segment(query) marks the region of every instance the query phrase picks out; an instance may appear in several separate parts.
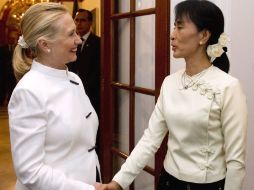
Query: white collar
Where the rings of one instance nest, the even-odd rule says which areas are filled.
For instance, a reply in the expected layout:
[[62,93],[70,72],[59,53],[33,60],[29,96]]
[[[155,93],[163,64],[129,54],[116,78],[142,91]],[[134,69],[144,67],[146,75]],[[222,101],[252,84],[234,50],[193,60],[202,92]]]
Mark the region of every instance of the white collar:
[[47,75],[60,78],[68,78],[68,69],[66,65],[66,70],[62,70],[54,68],[44,65],[40,63],[34,59],[32,63],[31,70],[35,70],[44,74]]
[[90,31],[81,37],[85,40],[87,40],[87,39],[91,32]]

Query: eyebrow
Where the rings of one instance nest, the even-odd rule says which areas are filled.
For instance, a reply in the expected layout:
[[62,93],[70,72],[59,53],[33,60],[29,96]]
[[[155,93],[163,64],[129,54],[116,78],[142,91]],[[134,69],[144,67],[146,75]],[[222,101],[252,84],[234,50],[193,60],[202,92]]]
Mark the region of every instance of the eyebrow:
[[178,19],[178,21],[177,19],[174,23],[175,27],[177,25],[183,25],[185,23],[183,21]]
[[76,27],[69,27],[66,32],[68,33],[66,34],[70,34],[76,31]]
[[81,18],[76,18],[73,20],[78,21],[87,21],[89,19]]
[[71,33],[75,32],[75,28],[70,30],[67,32]]

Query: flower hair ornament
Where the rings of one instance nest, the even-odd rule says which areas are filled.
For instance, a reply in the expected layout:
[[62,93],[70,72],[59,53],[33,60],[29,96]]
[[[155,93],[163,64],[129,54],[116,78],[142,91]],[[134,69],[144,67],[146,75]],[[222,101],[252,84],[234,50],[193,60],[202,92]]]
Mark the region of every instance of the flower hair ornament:
[[222,33],[219,38],[217,44],[209,45],[207,48],[207,53],[210,58],[211,63],[212,62],[218,57],[219,57],[226,51],[225,48],[227,45],[227,44],[230,40],[228,36],[224,33]]
[[25,41],[23,37],[23,35],[19,37],[18,44],[19,45],[23,48],[25,48],[25,49],[29,47]]

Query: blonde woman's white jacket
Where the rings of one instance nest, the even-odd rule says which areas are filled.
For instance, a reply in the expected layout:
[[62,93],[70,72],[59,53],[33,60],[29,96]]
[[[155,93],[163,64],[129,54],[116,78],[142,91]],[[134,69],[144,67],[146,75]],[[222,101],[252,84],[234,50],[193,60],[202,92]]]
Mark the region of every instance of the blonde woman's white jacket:
[[9,118],[11,145],[14,166],[17,177],[16,190],[94,190],[93,184],[96,182],[96,165],[99,170],[99,162],[95,151],[90,149],[95,146],[96,136],[98,125],[98,118],[88,98],[85,93],[82,83],[78,76],[73,73],[63,70],[54,69],[33,61],[31,70],[21,79],[14,90],[10,100],[8,109],[9,113]]
[[149,122],[149,126],[145,131],[143,136],[124,164],[122,166],[120,171],[114,176],[113,180],[118,182],[124,188],[130,184],[154,154],[160,146],[163,139],[168,131],[168,148],[164,163],[165,170],[172,175],[181,180],[197,183],[208,183],[217,181],[226,178],[225,186],[225,190],[241,190],[244,176],[245,176],[245,157],[246,141],[247,119],[247,112],[246,99],[238,80],[220,70],[212,65],[201,78],[193,85],[189,89],[184,89],[182,82],[183,70],[166,77],[162,85],[160,94]]

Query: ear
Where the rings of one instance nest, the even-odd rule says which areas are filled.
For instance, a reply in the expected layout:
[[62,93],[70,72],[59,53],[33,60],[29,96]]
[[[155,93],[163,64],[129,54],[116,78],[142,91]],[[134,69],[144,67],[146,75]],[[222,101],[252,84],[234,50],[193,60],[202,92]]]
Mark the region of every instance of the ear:
[[49,42],[43,38],[39,38],[38,41],[38,43],[37,43],[40,50],[42,50],[44,52],[48,52],[49,48],[50,50],[49,46]]
[[211,35],[211,32],[209,30],[205,29],[201,31],[200,34],[200,43],[199,41],[200,45],[205,44],[207,43]]

